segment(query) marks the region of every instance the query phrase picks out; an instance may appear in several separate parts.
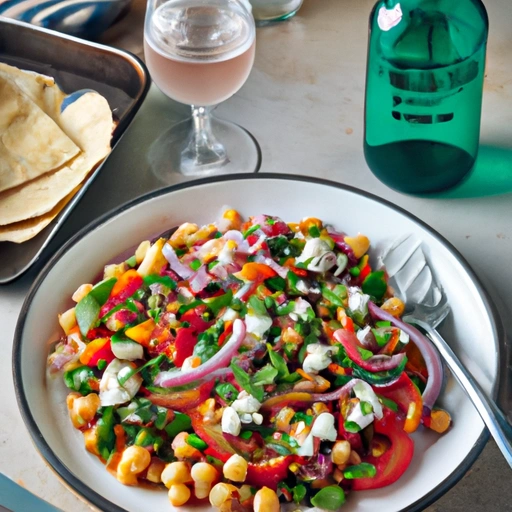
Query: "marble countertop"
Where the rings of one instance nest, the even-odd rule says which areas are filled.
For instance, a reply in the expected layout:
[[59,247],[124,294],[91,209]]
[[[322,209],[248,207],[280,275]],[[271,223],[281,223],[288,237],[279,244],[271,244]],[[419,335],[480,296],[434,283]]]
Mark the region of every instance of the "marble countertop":
[[[486,0],[490,29],[483,109],[480,159],[472,176],[456,190],[434,198],[420,198],[402,195],[387,188],[374,177],[365,164],[362,150],[364,89],[368,15],[375,0],[305,0],[303,7],[292,20],[258,28],[256,61],[249,80],[237,94],[217,108],[216,115],[241,124],[259,141],[263,156],[261,172],[282,172],[317,176],[349,184],[385,198],[419,217],[448,239],[464,256],[483,282],[500,310],[507,333],[511,334],[512,290],[512,195],[512,69],[510,62],[512,13],[508,0]],[[0,286],[0,380],[4,394],[0,416],[0,471],[41,497],[67,512],[84,512],[91,509],[63,485],[38,454],[21,419],[11,376],[11,354],[13,334],[21,305],[39,269],[38,265],[12,284]],[[111,156],[107,164],[43,256],[41,263],[74,233],[98,215],[142,193],[162,186],[148,170],[147,149],[164,129],[187,114],[187,109],[168,100],[153,86],[132,125]],[[511,471],[491,440],[474,465],[458,484],[426,510],[430,512],[445,511],[503,511],[512,509]],[[142,30],[145,0],[134,0],[129,13],[103,36],[102,42],[129,50],[142,58]],[[500,400],[511,411],[508,389],[501,387]],[[137,180],[121,179],[121,176],[137,176]]]

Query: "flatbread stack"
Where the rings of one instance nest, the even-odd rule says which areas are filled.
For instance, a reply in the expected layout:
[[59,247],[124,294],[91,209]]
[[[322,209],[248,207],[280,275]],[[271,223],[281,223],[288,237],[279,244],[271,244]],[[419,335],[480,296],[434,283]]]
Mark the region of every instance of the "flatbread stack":
[[52,78],[26,71],[0,63],[0,240],[21,243],[35,236],[53,220],[80,188],[89,174],[110,152],[110,143],[114,126],[111,110],[106,99],[96,92],[89,90],[79,91],[68,96],[61,91]]

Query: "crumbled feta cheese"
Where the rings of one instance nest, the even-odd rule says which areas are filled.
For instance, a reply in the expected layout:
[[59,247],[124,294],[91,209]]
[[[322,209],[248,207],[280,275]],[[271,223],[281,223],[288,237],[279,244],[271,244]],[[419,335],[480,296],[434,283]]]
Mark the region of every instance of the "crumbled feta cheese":
[[364,401],[369,403],[372,405],[375,417],[379,419],[383,418],[383,413],[382,406],[378,398],[372,388],[369,384],[363,381],[359,381],[353,388],[353,392],[360,401]]
[[337,435],[337,431],[334,425],[335,424],[335,420],[334,416],[330,413],[323,412],[319,415],[314,422],[311,432],[312,435],[321,439],[321,440],[325,440],[336,441]]
[[102,407],[126,403],[134,397],[138,391],[142,383],[142,378],[138,374],[131,376],[122,387],[117,378],[121,378],[133,369],[132,365],[128,362],[125,362],[115,358],[106,368],[101,379],[99,386],[100,391],[99,396]]
[[263,421],[263,416],[259,413],[253,413],[252,416],[252,418],[255,424],[257,425],[261,425]]
[[358,311],[365,315],[368,310],[368,303],[370,299],[370,296],[362,293],[360,289],[356,287],[350,287],[348,291],[349,293],[349,299],[348,306],[350,310],[354,312]]
[[366,427],[372,423],[374,419],[374,415],[375,414],[371,413],[364,415],[361,409],[360,401],[353,408],[347,417],[345,421],[356,423],[362,429]]
[[303,456],[310,457],[314,455],[314,438],[312,433],[310,433],[305,439],[300,447],[297,451],[297,455]]
[[217,257],[219,264],[225,265],[230,264],[233,262],[235,251],[238,245],[234,240],[227,240]]
[[297,426],[295,433],[296,436],[300,434],[305,428],[306,426],[304,421],[300,421]]
[[307,346],[307,355],[303,363],[303,370],[307,373],[317,373],[328,367],[332,363],[331,354],[337,352],[337,347],[329,346],[316,343]]
[[319,238],[310,238],[306,243],[300,256],[295,259],[296,263],[304,263],[308,261],[307,269],[314,272],[325,272],[331,268],[336,264],[336,256],[327,242]]
[[235,410],[231,407],[226,407],[223,412],[221,423],[222,432],[236,436],[240,435],[241,427],[241,422],[240,418]]
[[196,368],[198,366],[194,366],[193,363],[197,356],[191,356],[187,357],[183,362],[183,363],[181,367],[181,372],[185,373],[190,371]]
[[241,423],[246,424],[252,423],[252,416],[251,414],[243,413],[245,414],[241,414],[240,417]]
[[400,343],[404,345],[408,343],[409,343],[410,339],[409,334],[402,330],[400,330],[399,341]]
[[248,312],[245,317],[246,331],[259,339],[261,339],[266,331],[268,331],[272,325],[272,320],[270,316],[266,315],[256,315]]
[[237,318],[239,317],[239,316],[238,312],[228,307],[224,313],[221,318],[224,322],[233,321]]
[[293,311],[289,313],[290,318],[295,321],[298,321],[299,318],[303,320],[308,320],[308,311],[313,309],[312,308],[311,304],[306,300],[299,297],[294,302],[294,307]]
[[241,414],[246,413],[250,414],[258,412],[262,404],[255,398],[244,390],[239,394],[237,399],[233,402],[231,406],[236,412]]
[[115,343],[111,343],[111,349],[116,358],[123,360],[133,361],[137,359],[142,359],[144,355],[143,351],[143,347],[139,343],[132,341],[122,341]]
[[304,263],[312,258],[320,257],[329,252],[332,252],[331,248],[327,242],[319,238],[311,238],[307,240],[302,252],[300,256],[296,258],[295,263]]
[[362,342],[369,333],[371,331],[371,327],[372,326],[368,325],[366,327],[357,331],[356,335],[359,341]]

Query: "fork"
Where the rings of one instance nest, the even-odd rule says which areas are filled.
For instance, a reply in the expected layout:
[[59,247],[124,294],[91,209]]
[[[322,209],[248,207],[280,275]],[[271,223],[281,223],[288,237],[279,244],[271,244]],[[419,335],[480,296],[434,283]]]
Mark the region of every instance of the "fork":
[[448,301],[441,287],[437,282],[421,248],[421,241],[411,236],[406,236],[397,240],[380,255],[378,264],[385,267],[389,277],[389,282],[406,305],[406,309],[402,320],[423,329],[438,351],[440,355],[474,405],[508,463],[512,468],[512,428],[505,416],[494,401],[486,395],[476,380],[466,368],[436,329],[450,312]]

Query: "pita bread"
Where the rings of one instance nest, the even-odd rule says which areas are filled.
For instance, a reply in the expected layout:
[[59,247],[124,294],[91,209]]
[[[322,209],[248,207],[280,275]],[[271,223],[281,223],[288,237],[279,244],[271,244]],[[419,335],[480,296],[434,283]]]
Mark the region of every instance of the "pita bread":
[[40,232],[55,218],[81,187],[79,186],[63,199],[51,210],[44,215],[27,220],[25,220],[4,226],[0,226],[0,242],[9,241],[7,242],[22,243],[34,237]]
[[41,216],[53,209],[55,205],[65,197],[82,182],[90,171],[101,161],[105,158],[110,151],[110,142],[114,125],[110,108],[105,98],[94,92],[86,92],[64,110],[61,116],[61,122],[64,130],[82,151],[69,165],[65,165],[56,171],[41,176],[27,183],[0,193],[0,227],[9,224]]
[[31,71],[21,70],[15,67],[0,63],[0,75],[8,78],[14,82],[19,89],[26,95],[41,109],[49,116],[60,126],[59,118],[61,106],[66,94],[60,90],[54,79],[48,76],[39,74]]
[[80,152],[79,148],[53,120],[16,86],[14,82],[0,74],[0,192],[29,181],[50,171],[58,168],[68,162]]

